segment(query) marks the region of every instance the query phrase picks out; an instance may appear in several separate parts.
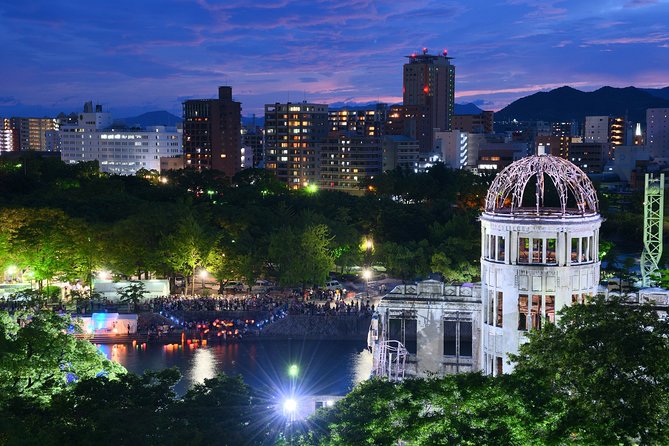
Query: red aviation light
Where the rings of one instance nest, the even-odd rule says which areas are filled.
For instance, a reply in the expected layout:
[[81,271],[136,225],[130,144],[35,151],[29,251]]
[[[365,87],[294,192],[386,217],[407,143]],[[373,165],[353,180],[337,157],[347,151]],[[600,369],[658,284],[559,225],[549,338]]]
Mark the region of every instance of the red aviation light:
[[448,55],[448,51],[449,50],[445,49],[443,51],[443,56],[447,56]]
[[423,89],[423,91],[425,94],[429,93],[429,87],[426,85]]

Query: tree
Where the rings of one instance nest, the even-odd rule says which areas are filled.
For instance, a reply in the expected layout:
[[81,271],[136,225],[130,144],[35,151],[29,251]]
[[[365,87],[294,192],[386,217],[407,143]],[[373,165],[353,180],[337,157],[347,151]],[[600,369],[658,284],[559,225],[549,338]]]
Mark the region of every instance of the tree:
[[245,384],[240,376],[231,377],[224,374],[220,374],[210,379],[205,379],[203,383],[194,385],[184,396],[182,400],[174,403],[168,415],[175,420],[187,420],[180,426],[175,422],[176,427],[170,436],[175,444],[209,444],[213,438],[227,445],[245,445],[264,444],[269,428],[262,420],[268,421],[268,404],[254,395],[253,391]]
[[302,436],[300,444],[306,445],[337,446],[365,444],[392,445],[400,444],[423,445],[480,445],[487,444],[524,445],[540,444],[533,437],[533,424],[526,411],[514,393],[507,388],[502,380],[477,374],[462,374],[428,379],[411,379],[395,383],[374,378],[361,384],[332,408],[319,411],[310,421],[311,430]]
[[119,300],[124,303],[132,304],[135,312],[139,311],[138,310],[138,304],[144,299],[144,295],[149,292],[145,290],[145,286],[143,282],[137,281],[132,281],[128,286],[117,289],[117,293],[119,296]]
[[330,271],[334,268],[334,262],[330,247],[331,239],[327,225],[312,225],[300,231],[290,227],[283,227],[270,237],[269,252],[270,262],[277,267],[279,282],[283,285],[295,285],[300,284],[304,287],[308,284],[320,285],[324,284]]
[[513,375],[519,388],[525,389],[526,404],[533,410],[538,418],[544,419],[544,439],[547,444],[562,444],[566,442],[576,442],[582,444],[667,444],[669,440],[669,427],[666,422],[669,408],[669,322],[659,317],[656,310],[648,306],[627,305],[620,297],[607,300],[600,296],[587,305],[576,305],[565,308],[559,314],[558,325],[548,324],[540,331],[528,332],[529,342],[522,345],[519,354],[510,358],[516,363]]
[[179,426],[184,420],[174,420],[165,415],[176,397],[172,389],[182,375],[175,368],[159,371],[148,371],[141,375],[127,373],[112,379],[102,376],[83,379],[69,387],[69,391],[54,395],[49,405],[41,405],[30,399],[13,400],[9,407],[0,407],[0,437],[3,445],[43,445],[84,444],[108,445],[117,444],[176,444],[169,441],[169,430],[173,424]]
[[70,382],[93,377],[103,373],[113,378],[126,370],[122,367],[108,360],[88,341],[75,338],[69,331],[81,331],[79,327],[68,318],[48,311],[26,313],[16,313],[12,315],[6,312],[0,312],[0,404],[14,398],[33,398],[47,403],[52,396],[65,390]]
[[1,248],[7,255],[3,259],[8,259],[22,269],[30,268],[41,289],[44,281],[48,281],[57,276],[65,278],[72,278],[85,262],[80,250],[76,247],[77,236],[84,223],[75,221],[61,210],[57,209],[22,209],[3,210],[0,220],[0,242]]
[[183,274],[193,282],[192,291],[194,294],[194,284],[192,277],[197,267],[203,263],[207,256],[209,250],[210,242],[208,235],[204,228],[192,214],[187,214],[180,219],[177,224],[176,230],[165,238],[162,246],[165,262],[176,272]]

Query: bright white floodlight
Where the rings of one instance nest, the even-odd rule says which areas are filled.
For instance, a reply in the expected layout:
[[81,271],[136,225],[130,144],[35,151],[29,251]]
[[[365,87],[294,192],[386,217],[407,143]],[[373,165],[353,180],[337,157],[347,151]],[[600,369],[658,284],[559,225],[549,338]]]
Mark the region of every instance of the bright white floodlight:
[[284,401],[283,409],[286,414],[294,414],[297,409],[297,403],[295,399],[290,398]]

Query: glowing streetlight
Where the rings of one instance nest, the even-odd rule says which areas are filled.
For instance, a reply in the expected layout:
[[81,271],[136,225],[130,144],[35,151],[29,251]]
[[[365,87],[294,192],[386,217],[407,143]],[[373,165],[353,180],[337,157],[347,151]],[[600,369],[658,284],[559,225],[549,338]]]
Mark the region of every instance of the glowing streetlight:
[[362,275],[365,280],[365,285],[366,297],[369,298],[369,294],[368,290],[369,282],[372,276],[372,270],[369,268],[367,268],[363,270]]
[[295,413],[297,409],[297,402],[294,398],[289,398],[284,401],[283,408],[285,413],[291,415]]
[[288,369],[288,374],[291,378],[295,378],[298,376],[299,372],[299,368],[297,364],[291,364]]
[[364,279],[367,281],[368,281],[371,279],[372,275],[372,273],[371,269],[365,269],[362,274]]
[[99,280],[107,280],[111,279],[111,272],[106,270],[101,270],[103,271],[99,271],[97,275]]
[[15,274],[17,270],[17,267],[14,265],[9,265],[6,270],[7,274],[11,276]]
[[365,241],[365,247],[367,251],[371,251],[373,248],[373,241],[371,238],[367,238]]

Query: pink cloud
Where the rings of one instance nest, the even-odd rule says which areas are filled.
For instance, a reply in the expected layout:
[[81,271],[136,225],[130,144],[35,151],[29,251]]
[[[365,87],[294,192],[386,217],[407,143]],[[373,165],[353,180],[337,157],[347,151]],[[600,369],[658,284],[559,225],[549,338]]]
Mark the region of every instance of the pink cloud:
[[604,39],[595,39],[584,42],[589,45],[601,45],[624,44],[641,44],[658,43],[665,42],[669,41],[669,34],[663,33],[655,33],[647,36],[631,37],[627,37]]

